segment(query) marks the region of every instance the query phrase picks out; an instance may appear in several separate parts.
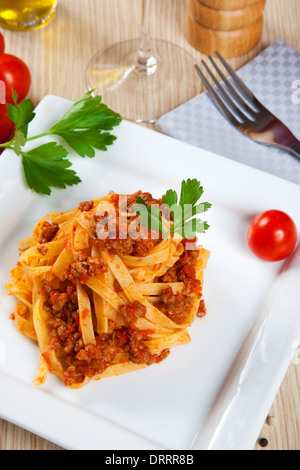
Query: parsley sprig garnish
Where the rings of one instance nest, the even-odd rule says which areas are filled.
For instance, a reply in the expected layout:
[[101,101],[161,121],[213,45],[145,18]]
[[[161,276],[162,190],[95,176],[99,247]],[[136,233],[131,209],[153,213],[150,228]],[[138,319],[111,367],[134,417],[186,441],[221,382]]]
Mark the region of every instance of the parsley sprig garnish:
[[[100,96],[93,97],[91,91],[82,96],[57,123],[44,133],[28,138],[28,126],[35,116],[35,107],[30,99],[22,100],[18,105],[16,93],[13,91],[14,104],[8,104],[9,117],[15,124],[15,133],[13,138],[8,142],[0,145],[0,148],[10,148],[21,157],[26,181],[29,187],[38,193],[50,195],[52,187],[63,188],[78,184],[81,180],[74,170],[69,169],[73,165],[67,157],[71,148],[81,157],[94,158],[96,149],[106,151],[108,146],[112,145],[116,137],[109,132],[121,123],[121,117],[102,103]],[[58,136],[62,142],[51,142],[38,146],[28,152],[23,149],[26,143],[45,136]]]
[[[172,234],[177,233],[185,239],[192,239],[196,237],[196,233],[204,233],[209,227],[208,223],[197,218],[198,215],[207,211],[212,205],[207,202],[199,202],[204,192],[200,182],[196,179],[182,180],[180,198],[175,190],[168,190],[162,198],[164,207],[159,207],[156,205],[147,205],[143,198],[139,196],[136,200],[136,212],[140,217],[142,223],[152,230],[155,230],[162,234],[163,238],[167,238]],[[171,222],[169,229],[164,228],[163,215],[169,213]]]

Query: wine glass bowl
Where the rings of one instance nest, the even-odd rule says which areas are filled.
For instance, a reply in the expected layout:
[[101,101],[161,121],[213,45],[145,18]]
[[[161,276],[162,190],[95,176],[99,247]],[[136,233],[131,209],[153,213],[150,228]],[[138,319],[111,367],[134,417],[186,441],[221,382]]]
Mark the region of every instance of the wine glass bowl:
[[[125,119],[141,123],[155,123],[162,115],[187,101],[197,94],[199,90],[199,81],[196,76],[193,57],[180,47],[167,41],[159,39],[150,39],[148,31],[150,0],[143,0],[143,13],[141,38],[133,39],[115,44],[98,53],[92,58],[87,71],[87,86],[94,94],[101,95],[105,104],[111,107]],[[183,80],[188,86],[182,87]]]

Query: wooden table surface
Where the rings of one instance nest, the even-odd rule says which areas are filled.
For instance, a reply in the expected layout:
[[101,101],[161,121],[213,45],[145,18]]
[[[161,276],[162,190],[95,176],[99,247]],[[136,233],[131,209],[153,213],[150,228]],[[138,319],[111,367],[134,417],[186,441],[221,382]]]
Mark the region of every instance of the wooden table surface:
[[[47,27],[39,31],[20,33],[1,29],[6,41],[6,51],[23,59],[29,66],[32,73],[32,85],[29,96],[37,104],[46,94],[55,94],[75,101],[86,91],[85,76],[86,67],[90,59],[97,51],[118,41],[140,36],[141,0],[60,0],[55,20]],[[258,438],[265,437],[269,443],[265,450],[300,450],[300,400],[299,395],[300,377],[299,354],[292,363],[272,406],[269,415],[274,417],[270,425],[266,422]],[[275,40],[280,37],[300,52],[300,37],[299,33],[300,15],[299,0],[268,0],[265,15],[264,33],[259,45],[247,55],[230,61],[234,68],[242,66]],[[183,35],[183,23],[185,7],[185,0],[152,0],[151,23],[151,36],[169,40],[183,47],[199,61],[202,56],[187,43]],[[57,446],[10,423],[0,420],[0,450],[59,450]],[[264,449],[257,443],[255,449]]]

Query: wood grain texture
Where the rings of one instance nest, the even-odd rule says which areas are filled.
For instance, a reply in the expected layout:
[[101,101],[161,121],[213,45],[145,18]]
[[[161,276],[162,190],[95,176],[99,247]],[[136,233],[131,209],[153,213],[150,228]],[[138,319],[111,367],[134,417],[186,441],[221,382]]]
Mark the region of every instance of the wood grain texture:
[[194,20],[205,27],[220,31],[232,31],[244,28],[255,22],[262,14],[266,4],[266,0],[257,0],[255,3],[244,8],[240,8],[236,10],[220,10],[208,7],[201,2],[201,0],[187,0],[187,8]]
[[[25,33],[19,33],[1,30],[5,37],[8,52],[21,57],[30,67],[32,74],[32,84],[30,96],[36,104],[47,94],[55,94],[75,101],[86,91],[85,72],[90,58],[99,50],[118,41],[140,36],[141,0],[59,0],[59,6],[56,18],[49,26],[42,30]],[[265,425],[259,437],[265,437],[270,441],[267,450],[300,450],[300,401],[299,397],[300,371],[299,361],[295,360],[288,371],[270,412],[276,419],[276,426]],[[232,66],[236,69],[245,64],[276,39],[280,37],[300,52],[300,38],[299,31],[300,17],[299,0],[268,0],[266,9],[263,35],[261,40],[254,50],[243,56],[229,61]],[[204,57],[189,45],[184,37],[183,30],[185,7],[185,0],[152,0],[151,23],[151,36],[173,41],[191,53],[198,62]],[[0,419],[0,450],[58,450],[58,447],[12,424]],[[205,0],[209,4],[213,0]],[[256,449],[262,448],[257,444]]]
[[215,56],[215,51],[217,51],[225,58],[233,58],[249,52],[257,45],[261,37],[263,26],[263,16],[261,15],[256,21],[241,29],[234,30],[230,31],[209,29],[196,22],[188,8],[185,13],[184,30],[185,37],[189,43],[191,45],[200,52],[204,54]]
[[235,10],[239,8],[244,8],[249,6],[255,3],[258,0],[201,0],[202,3],[207,6],[211,8],[218,9],[231,10]]

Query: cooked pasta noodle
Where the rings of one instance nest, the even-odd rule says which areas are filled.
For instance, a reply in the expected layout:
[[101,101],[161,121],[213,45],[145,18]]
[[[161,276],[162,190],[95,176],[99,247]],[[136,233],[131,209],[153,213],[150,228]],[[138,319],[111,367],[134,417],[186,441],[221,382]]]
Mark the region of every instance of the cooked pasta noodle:
[[[78,388],[84,386],[91,380],[97,380],[138,370],[163,360],[167,357],[172,347],[185,344],[190,341],[188,330],[197,316],[205,316],[205,305],[202,296],[203,274],[210,254],[205,248],[193,246],[193,250],[188,250],[186,240],[172,235],[169,239],[145,237],[145,231],[140,226],[134,239],[124,237],[124,232],[138,216],[132,211],[120,211],[118,207],[119,196],[112,192],[107,197],[81,203],[75,210],[49,214],[37,223],[31,235],[19,243],[20,256],[17,265],[11,272],[11,278],[6,287],[9,295],[15,296],[17,300],[12,317],[18,330],[38,343],[40,354],[40,361],[34,383],[39,385],[45,382],[48,372],[56,375],[67,386]],[[143,196],[148,205],[156,202],[149,193],[138,193],[128,196],[130,205],[134,204],[137,195]],[[114,221],[118,235],[111,237],[109,232]],[[108,236],[99,238],[99,232]]]

